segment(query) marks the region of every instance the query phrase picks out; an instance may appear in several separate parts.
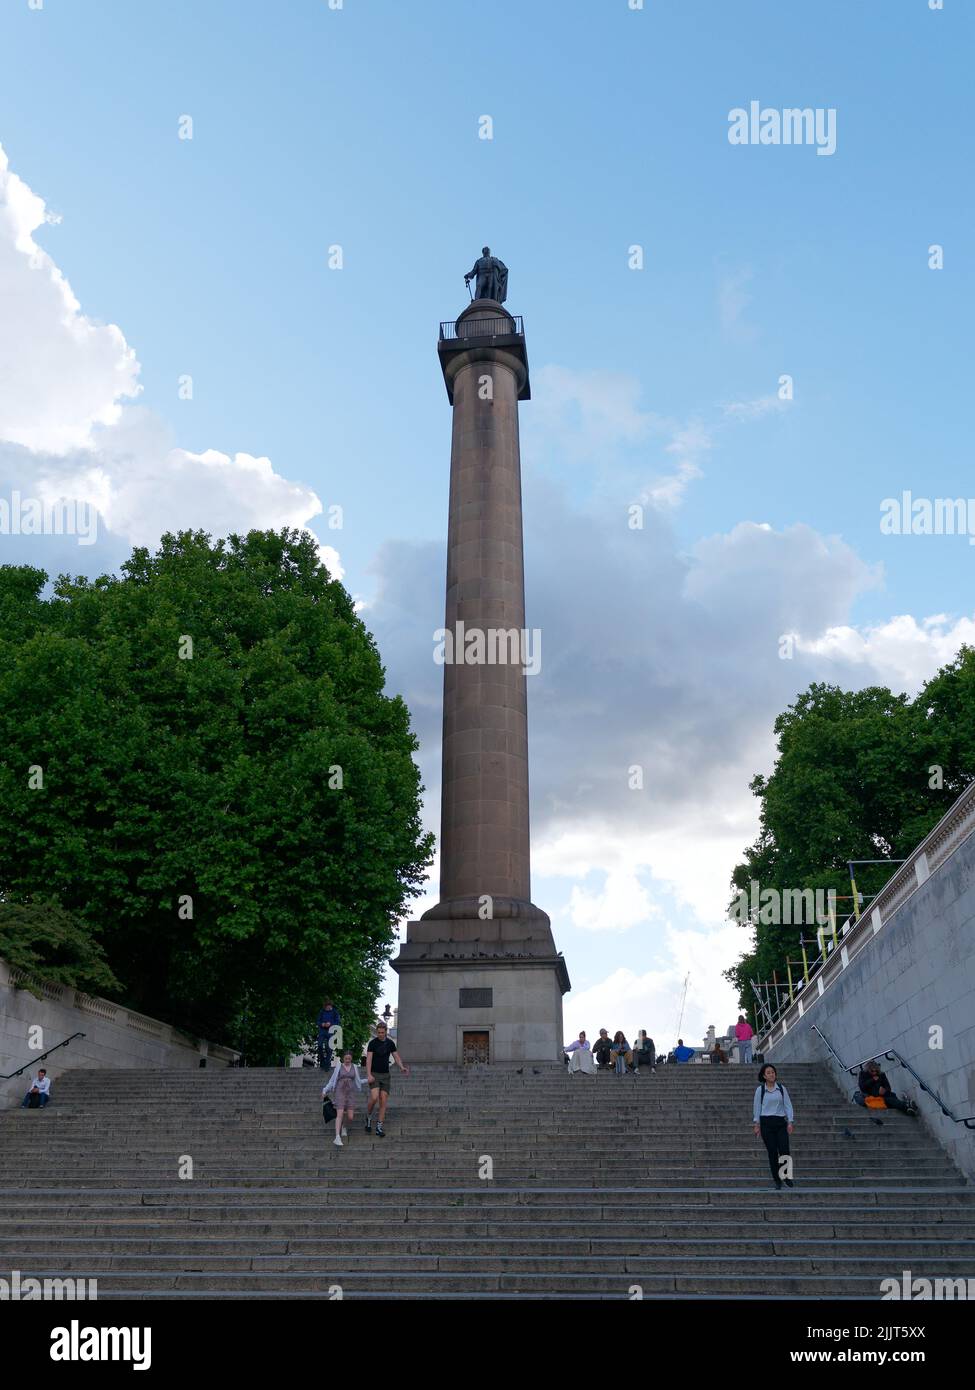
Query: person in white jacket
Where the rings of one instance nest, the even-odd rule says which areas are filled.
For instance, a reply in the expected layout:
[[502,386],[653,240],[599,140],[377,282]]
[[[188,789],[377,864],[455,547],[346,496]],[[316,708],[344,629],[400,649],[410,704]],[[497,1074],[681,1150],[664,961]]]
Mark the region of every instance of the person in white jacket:
[[42,1109],[48,1103],[50,1096],[51,1081],[47,1075],[46,1069],[41,1068],[33,1079],[30,1087],[23,1100],[21,1108],[25,1108],[29,1106],[31,1094],[37,1092],[40,1098],[39,1104]]
[[351,1052],[344,1052],[341,1063],[334,1067],[329,1081],[322,1089],[323,1103],[327,1095],[331,1097],[336,1108],[334,1145],[343,1146],[343,1139],[348,1137],[348,1130],[343,1120],[346,1113],[350,1126],[354,1119],[355,1094],[362,1089],[362,1079],[357,1068],[353,1063]]
[[581,1072],[594,1076],[596,1069],[589,1042],[584,1032],[580,1032],[578,1039],[564,1046],[564,1051],[568,1058],[568,1073]]

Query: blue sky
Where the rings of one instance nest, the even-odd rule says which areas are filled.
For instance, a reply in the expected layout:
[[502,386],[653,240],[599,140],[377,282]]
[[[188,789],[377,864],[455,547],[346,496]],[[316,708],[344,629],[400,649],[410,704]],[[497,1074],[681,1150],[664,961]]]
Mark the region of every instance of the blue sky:
[[[137,401],[92,367],[92,409],[122,406],[113,438],[74,423],[65,378],[84,393],[88,359],[45,375],[45,322],[21,318],[9,355],[34,345],[44,384],[35,419],[0,433],[17,451],[3,487],[39,472],[87,474],[100,449],[131,460],[98,545],[70,552],[72,569],[107,567],[153,532],[161,487],[172,516],[194,525],[307,523],[335,551],[420,731],[432,826],[437,826],[437,671],[431,670],[429,634],[440,622],[450,419],[435,353],[438,322],[464,307],[463,274],[486,241],[510,266],[509,308],[525,317],[535,399],[522,408],[529,621],[543,628],[543,673],[531,693],[537,902],[548,910],[577,988],[566,1015],[575,1026],[646,1027],[666,1038],[680,979],[691,970],[687,1032],[729,1021],[735,1003],[718,970],[735,955],[719,913],[729,870],[755,830],[748,776],[769,766],[771,719],[812,678],[913,688],[970,635],[972,550],[964,537],[881,536],[879,503],[888,495],[967,496],[969,439],[972,184],[966,105],[974,15],[964,0],[776,5],[754,0],[554,0],[398,0],[194,0],[1,0],[0,138],[11,169],[61,221],[36,228],[36,241],[68,281],[87,321],[116,325],[141,364]],[[754,100],[766,107],[836,108],[837,152],[821,158],[813,147],[730,146],[727,113]],[[219,484],[201,483],[189,458],[165,486],[169,449],[228,456]],[[257,492],[235,455],[270,458],[274,479]],[[625,767],[644,760],[653,773],[642,801],[625,790]],[[307,498],[343,507],[343,529],[329,532]],[[642,499],[650,517],[642,533],[626,530],[626,506]],[[51,420],[75,430],[73,448],[51,448]],[[778,635],[797,631],[797,660],[779,660]],[[8,558],[24,559],[26,539],[2,538]],[[928,269],[928,246],[944,246],[944,270]],[[781,375],[794,378],[794,401],[776,399]],[[630,246],[644,247],[644,270],[627,267]],[[477,138],[482,115],[493,117],[494,139]],[[182,375],[193,376],[193,400],[177,397]],[[327,268],[331,245],[342,246],[343,269]],[[183,115],[193,117],[193,140],[177,138]],[[53,545],[34,561],[59,568]]]

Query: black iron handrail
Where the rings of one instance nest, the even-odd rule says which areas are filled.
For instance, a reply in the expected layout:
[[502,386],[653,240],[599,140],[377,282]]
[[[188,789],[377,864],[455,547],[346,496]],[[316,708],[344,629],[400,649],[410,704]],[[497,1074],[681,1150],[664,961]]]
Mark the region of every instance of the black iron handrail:
[[460,320],[461,332],[457,331],[458,321],[444,321],[440,323],[440,340],[452,340],[485,337],[508,337],[524,335],[523,320],[522,316],[492,316],[479,319],[471,317]]
[[927,1084],[909,1062],[895,1049],[885,1049],[852,1065],[844,1064],[817,1025],[812,1025],[812,1031],[818,1034],[832,1056],[843,1069],[852,1075],[861,1071],[869,1062],[882,1059],[895,1062],[909,1072],[923,1092],[931,1096],[945,1117],[957,1123],[962,1123],[967,1129],[975,1130],[975,1116],[967,1118],[958,1116],[946,1105],[939,1093]]
[[12,1079],[31,1069],[40,1061],[44,1059],[60,1048],[65,1047],[76,1038],[83,1038],[87,1035],[82,1032],[76,1032],[53,1047],[31,1059],[19,1069],[5,1075],[0,1075],[0,1080]]

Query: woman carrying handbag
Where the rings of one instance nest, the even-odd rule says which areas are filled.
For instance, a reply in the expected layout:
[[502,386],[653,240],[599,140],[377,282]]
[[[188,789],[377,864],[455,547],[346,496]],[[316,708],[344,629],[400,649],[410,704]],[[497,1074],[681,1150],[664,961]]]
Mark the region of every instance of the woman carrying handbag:
[[344,1052],[341,1063],[334,1067],[330,1080],[322,1089],[323,1105],[323,1118],[326,1123],[334,1119],[335,1125],[334,1145],[343,1147],[343,1139],[348,1137],[348,1131],[344,1121],[346,1114],[350,1125],[354,1119],[355,1094],[362,1089],[362,1081],[357,1067],[353,1064],[351,1052]]

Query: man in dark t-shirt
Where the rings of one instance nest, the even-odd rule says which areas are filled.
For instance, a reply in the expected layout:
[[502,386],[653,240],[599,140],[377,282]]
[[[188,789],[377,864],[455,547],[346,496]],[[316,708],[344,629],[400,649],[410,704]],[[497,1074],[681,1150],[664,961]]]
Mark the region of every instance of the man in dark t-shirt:
[[387,1037],[386,1023],[379,1023],[375,1037],[368,1044],[366,1056],[366,1079],[369,1090],[365,1128],[367,1134],[372,1129],[372,1110],[378,1103],[379,1113],[376,1129],[377,1136],[385,1137],[384,1120],[390,1089],[390,1062],[394,1060],[406,1076],[410,1072],[400,1057],[395,1043]]

